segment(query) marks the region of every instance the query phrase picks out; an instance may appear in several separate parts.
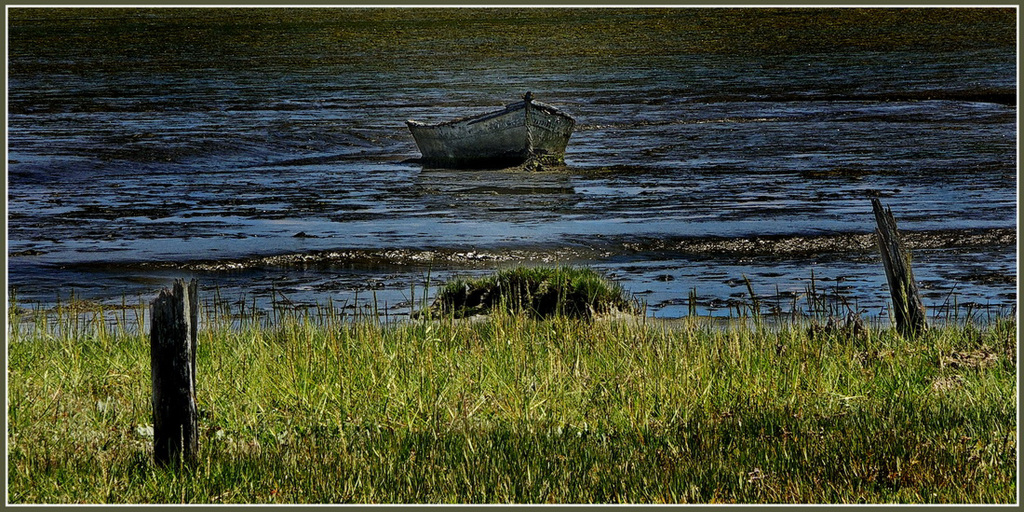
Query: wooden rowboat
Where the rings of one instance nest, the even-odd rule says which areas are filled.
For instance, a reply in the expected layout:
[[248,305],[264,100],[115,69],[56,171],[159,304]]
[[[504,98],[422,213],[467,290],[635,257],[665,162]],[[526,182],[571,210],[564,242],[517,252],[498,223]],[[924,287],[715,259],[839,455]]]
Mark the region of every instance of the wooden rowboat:
[[426,164],[453,168],[511,166],[533,161],[546,164],[560,164],[564,162],[564,153],[576,120],[554,107],[534,100],[528,91],[523,100],[506,106],[503,110],[432,125],[410,120],[407,124],[422,155],[421,161]]

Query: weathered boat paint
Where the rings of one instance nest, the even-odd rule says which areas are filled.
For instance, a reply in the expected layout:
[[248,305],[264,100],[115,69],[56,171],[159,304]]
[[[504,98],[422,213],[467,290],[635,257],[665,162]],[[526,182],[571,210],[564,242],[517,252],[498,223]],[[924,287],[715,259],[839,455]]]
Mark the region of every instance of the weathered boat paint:
[[532,94],[528,92],[523,100],[506,106],[503,110],[432,125],[411,120],[407,124],[422,155],[421,161],[426,164],[444,167],[489,167],[520,164],[530,160],[551,164],[564,163],[564,153],[576,121],[567,114],[552,106],[533,100]]

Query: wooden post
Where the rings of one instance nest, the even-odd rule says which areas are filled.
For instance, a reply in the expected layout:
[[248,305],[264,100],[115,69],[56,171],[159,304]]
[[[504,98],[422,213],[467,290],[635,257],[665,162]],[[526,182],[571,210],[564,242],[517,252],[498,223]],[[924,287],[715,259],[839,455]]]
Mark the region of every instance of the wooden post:
[[896,222],[889,208],[883,208],[878,198],[872,198],[872,205],[877,226],[876,233],[877,242],[882,258],[893,304],[892,310],[897,329],[903,336],[912,336],[926,330],[926,314],[911,267],[909,251],[906,250],[897,230]]
[[195,397],[196,374],[195,369],[198,306],[197,281],[191,280],[186,287],[184,280],[175,280],[173,291],[163,290],[152,303],[151,336],[151,358],[152,396],[154,431],[154,459],[158,466],[162,466],[182,460],[189,462],[193,460],[198,448],[198,415]]

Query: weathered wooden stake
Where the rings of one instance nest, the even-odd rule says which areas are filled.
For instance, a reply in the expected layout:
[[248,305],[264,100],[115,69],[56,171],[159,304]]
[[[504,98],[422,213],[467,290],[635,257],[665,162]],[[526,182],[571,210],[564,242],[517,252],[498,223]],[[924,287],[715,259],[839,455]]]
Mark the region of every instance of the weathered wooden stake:
[[175,280],[173,291],[163,290],[152,303],[151,336],[151,356],[152,396],[154,431],[154,461],[161,466],[180,461],[192,462],[198,449],[198,415],[195,397],[196,374],[195,361],[198,304],[197,283],[194,279],[187,284],[182,280]]
[[895,221],[890,208],[883,208],[878,198],[872,198],[872,205],[877,226],[876,236],[893,302],[893,314],[898,332],[905,336],[913,336],[926,330],[926,314],[911,267],[910,254],[906,249],[899,235]]

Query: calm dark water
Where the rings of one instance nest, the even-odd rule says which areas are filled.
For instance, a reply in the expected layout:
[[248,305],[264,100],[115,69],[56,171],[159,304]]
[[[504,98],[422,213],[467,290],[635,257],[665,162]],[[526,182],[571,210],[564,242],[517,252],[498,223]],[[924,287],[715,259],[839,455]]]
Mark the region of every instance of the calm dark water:
[[[932,313],[967,302],[1005,312],[1016,306],[1017,160],[1015,18],[1013,10],[528,10],[96,10],[13,9],[9,21],[8,286],[21,303],[51,304],[70,294],[111,304],[150,298],[177,277],[197,277],[205,295],[250,302],[377,304],[394,315],[405,315],[425,284],[523,262],[594,265],[646,301],[651,316],[685,316],[691,289],[697,289],[701,313],[730,314],[729,305],[748,299],[746,277],[757,294],[787,311],[811,285],[842,297],[858,311],[884,316],[888,298],[879,256],[866,236],[875,228],[869,198],[878,196],[892,208],[902,230],[913,235],[914,269]],[[578,122],[563,167],[533,173],[517,170],[458,171],[424,168],[404,120],[438,121],[498,108],[527,92],[574,115]]]

